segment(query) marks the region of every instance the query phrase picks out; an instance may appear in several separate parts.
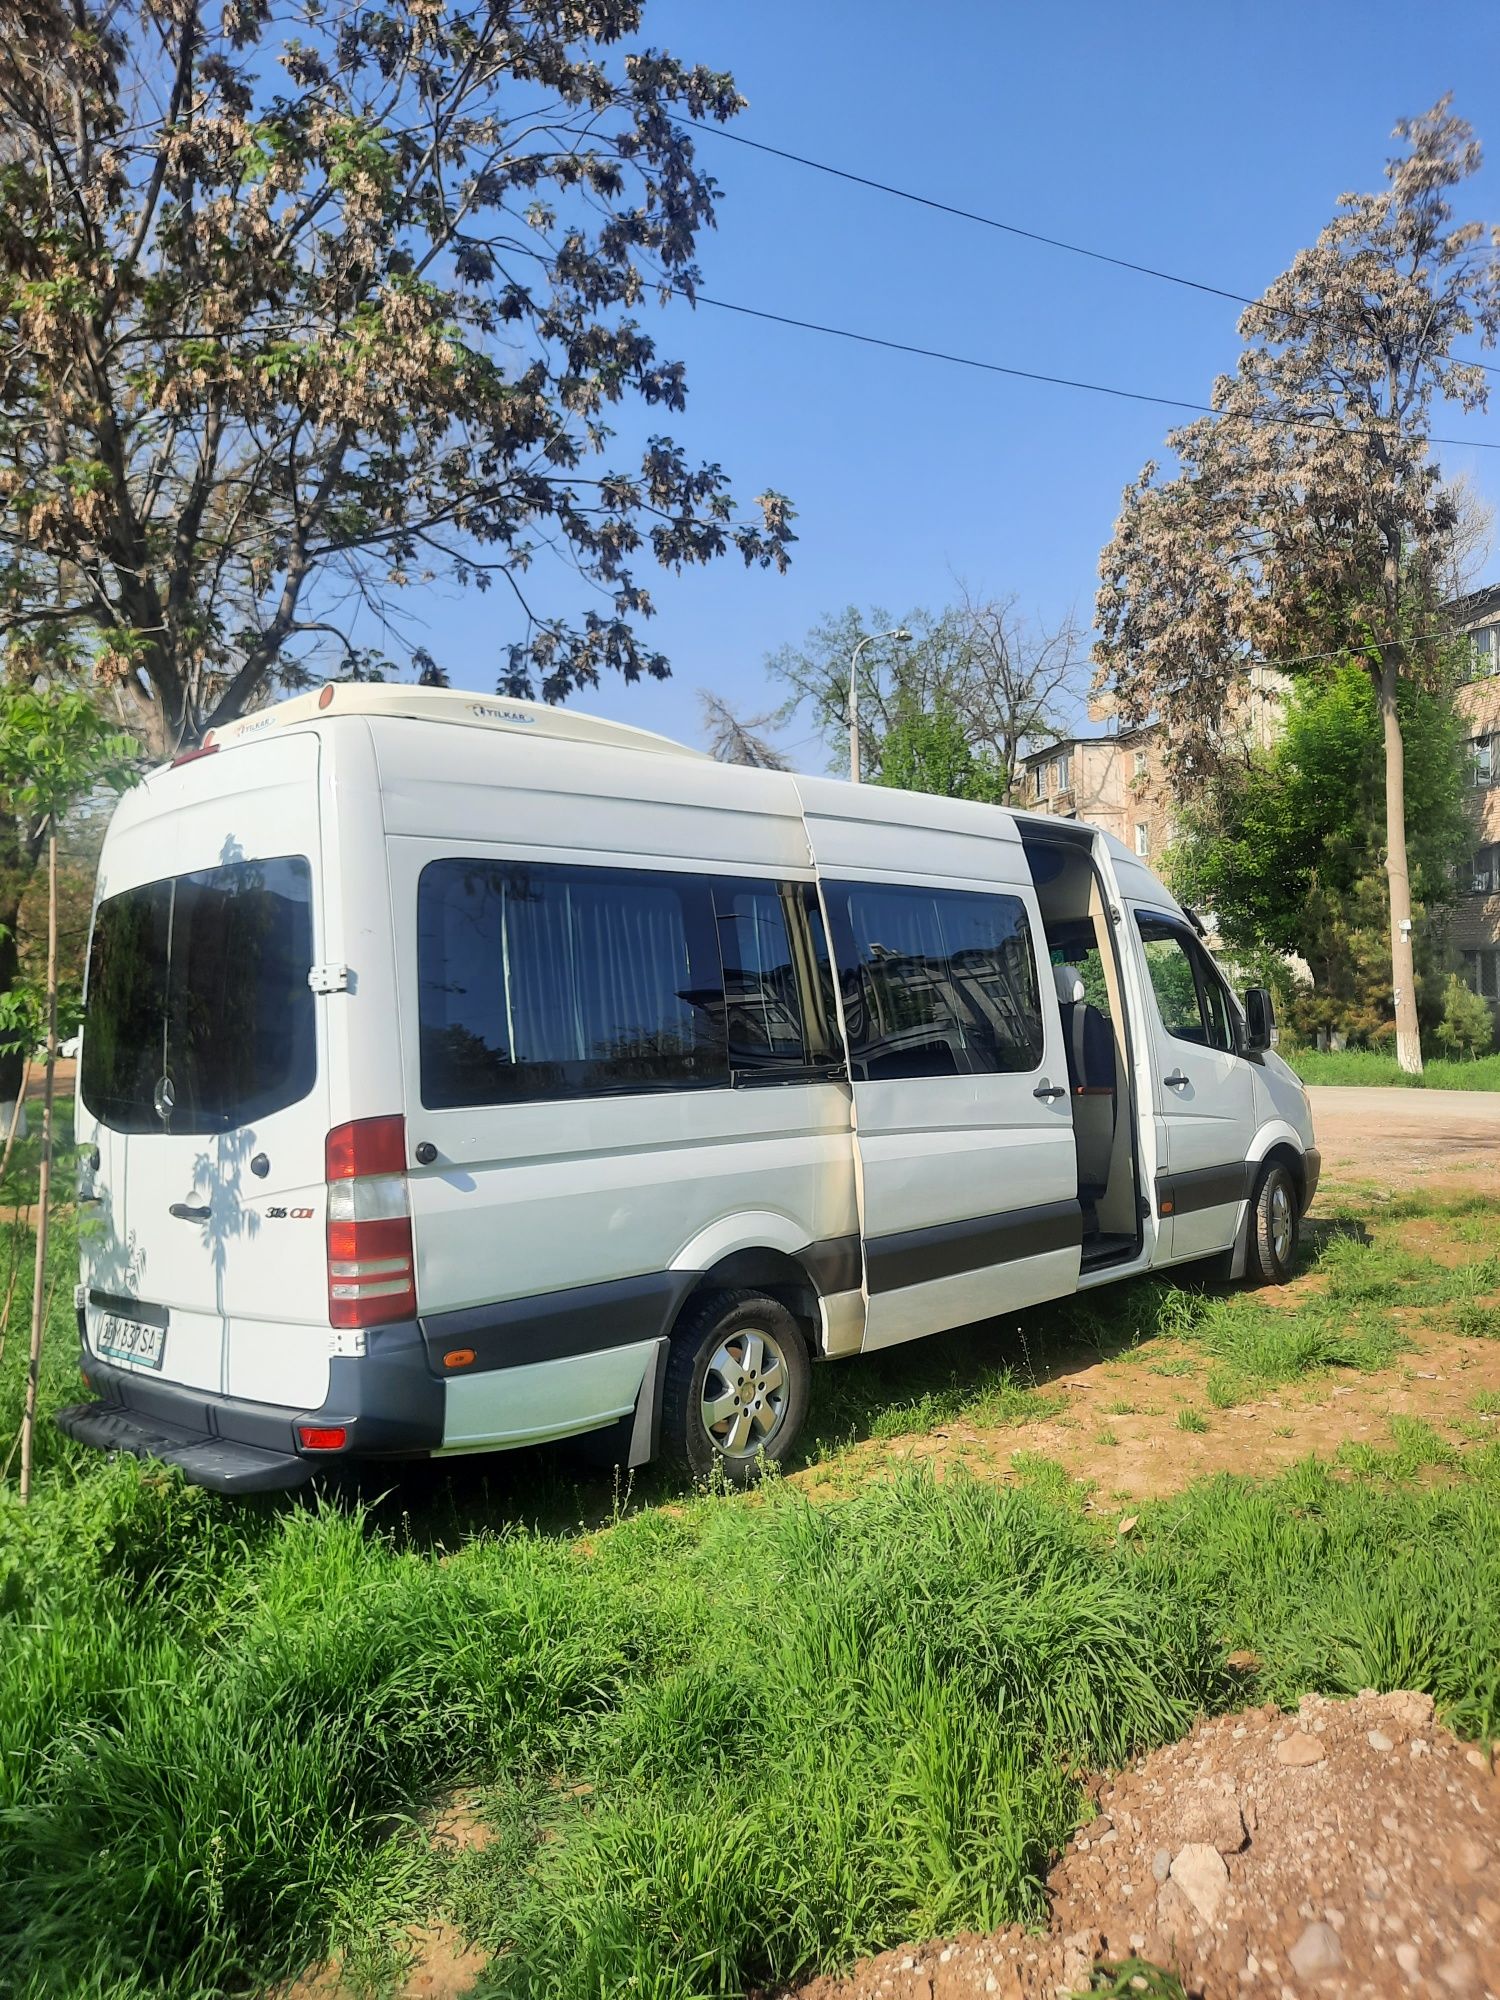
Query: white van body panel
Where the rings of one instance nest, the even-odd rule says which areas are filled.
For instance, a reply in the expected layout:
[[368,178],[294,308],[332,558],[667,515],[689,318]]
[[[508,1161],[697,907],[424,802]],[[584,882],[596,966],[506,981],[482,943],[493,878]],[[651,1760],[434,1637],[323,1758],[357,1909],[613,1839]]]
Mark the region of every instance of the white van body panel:
[[793,1256],[814,1241],[805,1222],[792,1212],[764,1210],[740,1210],[705,1227],[687,1240],[670,1260],[669,1269],[697,1271],[707,1269],[739,1251],[769,1247]]
[[923,885],[939,890],[1002,892],[1021,903],[1030,932],[1045,1036],[1041,1060],[1027,1072],[854,1080],[854,1119],[868,1303],[864,1348],[877,1348],[1065,1294],[1077,1285],[1080,1251],[1076,1225],[1077,1170],[1057,996],[1046,972],[1045,937],[1030,872],[1015,825],[981,805],[811,779],[797,780],[827,908],[833,883]]
[[[79,1100],[79,1144],[99,1149],[89,1187],[97,1222],[83,1242],[85,1364],[126,1411],[149,1389],[170,1423],[197,1409],[215,1440],[243,1435],[295,1468],[297,1414],[352,1426],[370,1450],[458,1452],[537,1442],[652,1414],[672,1324],[697,1288],[783,1280],[801,1299],[820,1351],[843,1356],[1010,1311],[1241,1242],[1249,1186],[1272,1147],[1317,1164],[1305,1092],[1274,1054],[1252,1060],[1167,1033],[1136,923],[1137,911],[1183,915],[1152,873],[1110,837],[1000,808],[722,765],[641,731],[522,703],[408,689],[340,686],[228,726],[210,755],[154,775],[118,806],[101,857],[98,898],[232,864],[305,856],[310,868],[316,1071],[308,1092],[266,1116],[208,1134],[110,1129]],[[484,869],[601,868],[775,886],[799,915],[813,961],[829,931],[831,1060],[718,1081],[427,1107],[423,1100],[419,895],[424,869],[466,861]],[[1128,1152],[1140,1228],[1081,1271],[1079,1174],[1068,1063],[1043,911],[1023,833],[1092,855],[1093,923],[1113,930],[1134,1120]],[[878,932],[851,958],[840,940],[860,889],[985,899],[1030,939],[1038,988],[1025,1035],[995,1040],[986,1060],[1036,1062],[988,1073],[952,1013],[947,1030],[916,1025],[931,1073],[905,1074],[906,1002],[944,982],[976,1009],[1014,1007],[1013,958],[979,983],[954,945],[889,944],[901,967],[886,1076],[845,1072],[846,982],[880,961]],[[351,1334],[330,1327],[324,1146],[331,1127],[402,1118],[417,1317]],[[168,1324],[162,1367],[151,1375],[100,1362],[98,1295]],[[1175,1194],[1219,1173],[1242,1177],[1233,1199],[1179,1203]]]
[[[323,1136],[327,1128],[327,1053],[320,1021],[316,1079],[308,1096],[263,1118],[222,1133],[124,1132],[109,1129],[79,1100],[78,1142],[99,1147],[98,1221],[81,1242],[84,1282],[89,1292],[143,1299],[170,1314],[160,1377],[191,1388],[261,1402],[317,1406],[326,1392],[329,1360],[323,1227]],[[96,904],[147,883],[264,859],[304,856],[312,866],[315,941],[320,909],[320,744],[313,734],[284,734],[150,778],[120,801],[101,857]],[[173,1207],[210,1211],[204,1222],[173,1215]],[[93,1340],[100,1312],[91,1302],[85,1316]],[[264,1177],[249,1171],[257,1157],[269,1163]]]
[[[1193,1045],[1169,1033],[1147,979],[1141,1036],[1153,1054],[1152,1102],[1162,1141],[1161,1169],[1175,1182],[1240,1166],[1250,1158],[1257,1125],[1252,1066],[1233,1051]],[[1174,1263],[1210,1256],[1234,1245],[1246,1198],[1242,1178],[1225,1173],[1218,1189],[1225,1198],[1170,1216],[1165,1260]],[[1141,915],[1182,915],[1158,889],[1149,902],[1126,901],[1132,948],[1139,944],[1135,920]]]
[[580,1357],[525,1365],[447,1382],[442,1454],[522,1447],[586,1433],[629,1415],[635,1408],[647,1370],[654,1361],[657,1343],[651,1340]]
[[[857,1230],[848,1085],[834,1080],[768,1090],[726,1088],[443,1109],[422,1105],[415,923],[422,870],[446,859],[610,866],[812,882],[808,840],[791,783],[778,774],[626,754],[588,744],[506,740],[378,720],[371,727],[379,763],[403,1034],[399,1053],[410,1136],[435,1145],[438,1160],[411,1173],[418,1296],[426,1313],[452,1314],[665,1272],[701,1272],[743,1248],[796,1252]],[[525,1367],[449,1383],[445,1446],[481,1437],[541,1436],[608,1423],[634,1404],[652,1348],[632,1346],[539,1365],[553,1380],[546,1393]],[[503,1423],[497,1417],[512,1384],[526,1395]]]

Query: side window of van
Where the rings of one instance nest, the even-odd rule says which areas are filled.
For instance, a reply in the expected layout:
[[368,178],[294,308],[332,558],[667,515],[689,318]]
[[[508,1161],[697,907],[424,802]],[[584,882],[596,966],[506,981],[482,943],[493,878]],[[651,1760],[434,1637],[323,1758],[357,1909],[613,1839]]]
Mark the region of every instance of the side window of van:
[[1030,929],[1023,903],[1015,896],[878,884],[835,883],[825,885],[855,1075],[871,1081],[905,1077],[1031,1071],[1043,1060],[1044,1029]]
[[424,1105],[441,1108],[612,1093],[728,1085],[723,986],[709,881],[666,872],[453,859],[428,864],[418,887],[418,955],[421,1086]]
[[754,1067],[804,1063],[807,1055],[802,998],[781,890],[771,881],[729,881],[716,882],[714,892],[724,988],[726,1037],[731,1065]]
[[1174,1038],[1226,1052],[1234,1051],[1236,1040],[1225,991],[1215,967],[1195,938],[1171,919],[1137,911],[1137,926],[1163,1026]]

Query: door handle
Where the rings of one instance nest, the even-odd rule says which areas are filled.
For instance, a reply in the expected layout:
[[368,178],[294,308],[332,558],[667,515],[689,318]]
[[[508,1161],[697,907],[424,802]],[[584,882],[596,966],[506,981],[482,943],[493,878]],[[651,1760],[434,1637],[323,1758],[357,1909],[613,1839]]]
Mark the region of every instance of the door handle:
[[1163,1078],[1164,1085],[1173,1088],[1180,1088],[1189,1085],[1190,1079],[1187,1074],[1178,1069]]
[[208,1220],[211,1212],[208,1205],[199,1206],[178,1202],[170,1205],[169,1213],[173,1218],[195,1222],[204,1222]]
[[1034,1089],[1033,1096],[1041,1100],[1052,1100],[1068,1095],[1064,1087],[1044,1084]]

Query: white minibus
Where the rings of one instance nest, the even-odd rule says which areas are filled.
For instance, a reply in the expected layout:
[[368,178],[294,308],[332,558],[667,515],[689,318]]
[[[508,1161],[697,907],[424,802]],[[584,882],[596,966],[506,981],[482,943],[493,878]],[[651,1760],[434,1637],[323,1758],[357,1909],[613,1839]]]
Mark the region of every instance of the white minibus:
[[226,1493],[293,1486],[338,1459],[467,1454],[584,1434],[630,1466],[658,1456],[741,1483],[791,1449],[807,1408],[810,1368],[1152,1270],[1215,1257],[1227,1276],[1285,1279],[1320,1169],[1305,1092],[1275,1051],[1269,994],[1233,995],[1186,912],[1121,844],[1077,821],[717,762],[647,733],[558,709],[443,690],[335,684],[227,725],[121,800],[102,847],[76,1108],[84,1217],[78,1318],[89,1399],[58,1416],[75,1439],[176,1463],[191,1480]]

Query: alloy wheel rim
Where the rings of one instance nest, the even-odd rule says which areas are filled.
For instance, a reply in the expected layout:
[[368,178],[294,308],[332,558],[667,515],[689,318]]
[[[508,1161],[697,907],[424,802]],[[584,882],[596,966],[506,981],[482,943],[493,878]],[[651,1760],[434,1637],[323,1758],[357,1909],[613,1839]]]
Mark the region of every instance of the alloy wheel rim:
[[1285,1184],[1278,1180],[1272,1187],[1270,1203],[1270,1231],[1273,1251],[1278,1261],[1284,1264],[1289,1259],[1292,1225],[1292,1215],[1290,1199]]
[[739,1329],[719,1343],[711,1356],[705,1373],[700,1405],[701,1420],[709,1441],[724,1458],[744,1461],[764,1451],[775,1439],[785,1422],[790,1385],[784,1352],[775,1337],[763,1328]]

